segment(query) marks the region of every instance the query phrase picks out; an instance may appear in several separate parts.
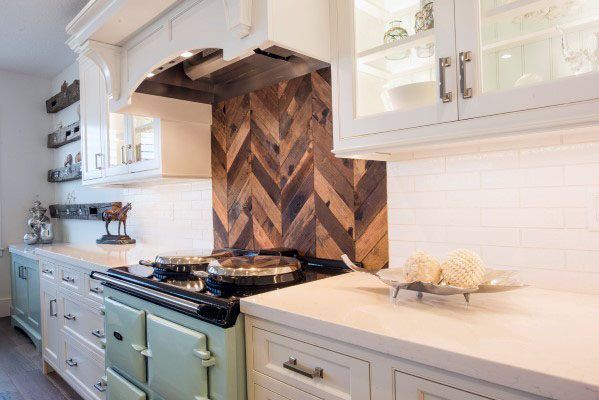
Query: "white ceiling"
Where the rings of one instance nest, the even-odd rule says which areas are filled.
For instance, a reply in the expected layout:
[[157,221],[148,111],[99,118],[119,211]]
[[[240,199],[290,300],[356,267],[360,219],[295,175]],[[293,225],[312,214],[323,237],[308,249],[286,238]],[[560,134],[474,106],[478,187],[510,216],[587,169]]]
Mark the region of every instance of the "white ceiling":
[[55,76],[76,59],[76,55],[64,42],[68,39],[64,29],[68,23],[86,4],[88,0],[0,0],[0,70],[6,70],[30,75],[41,76],[50,78]]

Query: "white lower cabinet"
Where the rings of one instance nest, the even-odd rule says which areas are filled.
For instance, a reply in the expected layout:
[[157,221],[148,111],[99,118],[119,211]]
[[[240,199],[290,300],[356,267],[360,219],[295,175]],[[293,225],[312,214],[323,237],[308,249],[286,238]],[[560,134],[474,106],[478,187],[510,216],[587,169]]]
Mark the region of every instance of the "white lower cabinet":
[[104,360],[84,347],[76,340],[68,335],[62,336],[61,355],[64,361],[64,374],[68,381],[73,384],[80,394],[92,399],[105,399],[105,387],[102,382],[104,374]]
[[395,400],[487,400],[491,398],[481,396],[461,390],[429,380],[408,374],[396,371],[394,375],[395,396]]
[[101,288],[97,281],[89,278],[90,271],[84,267],[41,258],[40,263],[40,288],[42,336],[42,353],[44,364],[44,372],[49,372],[53,369],[86,400],[105,400],[107,387],[105,378],[104,345],[104,318],[102,310]]
[[245,316],[248,400],[339,400],[545,400],[549,399],[477,379],[442,370],[344,343],[333,337],[317,335],[269,321]]
[[104,318],[99,309],[94,309],[83,304],[81,296],[63,293],[60,293],[59,298],[62,316],[61,325],[63,330],[92,346],[99,353],[104,353],[104,346],[103,344],[105,336],[104,331]]
[[254,349],[253,369],[258,372],[289,384],[301,390],[319,397],[330,399],[367,398],[370,392],[369,381],[362,378],[369,375],[369,363],[364,361],[296,340],[269,331],[254,327],[252,337]]
[[299,396],[295,395],[292,397],[287,397],[276,393],[257,384],[253,384],[253,396],[254,400],[316,400],[319,399],[306,393],[299,394]]

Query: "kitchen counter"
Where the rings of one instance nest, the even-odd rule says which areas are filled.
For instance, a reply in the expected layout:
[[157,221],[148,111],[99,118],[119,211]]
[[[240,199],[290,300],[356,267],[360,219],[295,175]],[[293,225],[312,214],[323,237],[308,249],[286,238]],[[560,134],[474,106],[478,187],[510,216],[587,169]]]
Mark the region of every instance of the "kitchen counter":
[[98,269],[104,269],[127,265],[136,264],[142,259],[146,259],[153,260],[160,253],[168,249],[166,249],[155,246],[137,244],[131,245],[99,245],[95,244],[85,245],[78,245],[63,243],[43,245],[36,245],[30,246],[21,244],[11,245],[9,247],[10,252],[22,255],[30,258],[39,256],[53,259],[61,262],[72,263],[84,266],[91,270]]
[[470,307],[466,307],[462,296],[443,297],[425,294],[423,300],[417,300],[415,292],[401,291],[395,304],[391,303],[388,287],[374,276],[361,273],[351,273],[241,299],[241,309],[243,313],[368,349],[546,397],[571,400],[599,399],[599,296],[569,293],[528,288],[504,293],[472,295]]

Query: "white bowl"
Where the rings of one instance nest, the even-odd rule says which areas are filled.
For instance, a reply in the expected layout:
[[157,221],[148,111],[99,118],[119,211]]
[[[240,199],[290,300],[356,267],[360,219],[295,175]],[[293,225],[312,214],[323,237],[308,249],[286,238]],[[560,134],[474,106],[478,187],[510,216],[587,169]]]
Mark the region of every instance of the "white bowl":
[[387,94],[394,110],[401,110],[425,106],[433,104],[434,102],[436,90],[436,81],[424,81],[395,87],[387,90]]

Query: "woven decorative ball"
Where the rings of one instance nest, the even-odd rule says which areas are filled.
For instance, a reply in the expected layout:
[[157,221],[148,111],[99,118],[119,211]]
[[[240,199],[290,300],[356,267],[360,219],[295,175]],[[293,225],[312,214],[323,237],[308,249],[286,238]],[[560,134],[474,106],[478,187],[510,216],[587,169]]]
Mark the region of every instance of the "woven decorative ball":
[[485,275],[485,267],[481,258],[475,253],[466,249],[459,249],[451,252],[446,260],[442,264],[442,281],[446,284],[459,287],[468,288],[475,288],[482,283]]
[[423,282],[438,283],[441,278],[441,266],[438,260],[435,258],[422,251],[418,251],[407,259],[404,265],[404,279],[408,282]]

